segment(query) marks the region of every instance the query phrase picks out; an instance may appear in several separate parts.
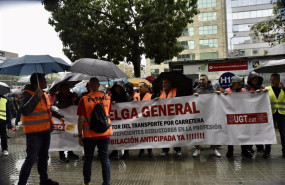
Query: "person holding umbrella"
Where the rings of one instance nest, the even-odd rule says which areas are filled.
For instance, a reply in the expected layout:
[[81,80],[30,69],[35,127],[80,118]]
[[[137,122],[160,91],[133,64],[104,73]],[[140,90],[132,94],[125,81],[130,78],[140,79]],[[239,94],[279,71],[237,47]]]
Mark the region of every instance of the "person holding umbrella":
[[[77,105],[79,100],[79,99],[76,93],[72,93],[70,90],[69,85],[66,83],[62,83],[60,86],[60,90],[56,96],[55,106],[59,108],[59,109],[63,109],[68,107],[72,105]],[[67,163],[69,162],[69,158],[72,159],[79,159],[79,156],[72,151],[68,151],[68,156],[66,157],[64,153],[64,151],[59,151],[59,161],[63,163]]]
[[[123,82],[116,82],[113,86],[110,91],[111,91],[111,100],[112,104],[119,103],[128,102],[132,101],[132,99],[130,95],[126,92],[125,87]],[[118,157],[119,155],[119,154],[117,150],[113,150],[110,154],[110,157]],[[124,150],[124,153],[121,159],[127,159],[125,158],[129,157],[129,150]]]
[[[152,94],[151,95],[148,91],[148,87],[146,83],[145,82],[141,82],[139,85],[139,93],[137,93],[135,94],[133,99],[135,99],[132,101],[140,101],[151,100]],[[153,158],[152,149],[147,149],[148,153],[148,157],[151,158]],[[140,149],[140,151],[138,155],[140,157],[142,157],[144,153],[144,149]]]
[[[157,100],[167,98],[179,97],[179,94],[177,89],[172,86],[173,85],[170,79],[166,77],[164,77],[162,81],[162,89],[156,96],[155,100]],[[176,154],[178,157],[182,157],[181,148],[182,147],[174,147],[175,152],[176,150]],[[162,151],[161,156],[163,157],[167,156],[169,152],[169,148],[163,148]]]
[[22,120],[23,130],[26,135],[27,156],[23,164],[20,172],[18,185],[25,185],[29,177],[33,165],[37,160],[37,165],[40,178],[40,185],[58,185],[59,183],[52,180],[48,178],[47,169],[49,155],[48,154],[50,143],[51,132],[53,131],[53,126],[54,122],[51,116],[58,118],[64,125],[64,117],[62,114],[51,107],[49,99],[45,92],[43,92],[43,89],[47,88],[47,82],[44,74],[40,73],[33,73],[30,78],[30,83],[25,86],[20,96],[19,101],[20,109],[22,113]]

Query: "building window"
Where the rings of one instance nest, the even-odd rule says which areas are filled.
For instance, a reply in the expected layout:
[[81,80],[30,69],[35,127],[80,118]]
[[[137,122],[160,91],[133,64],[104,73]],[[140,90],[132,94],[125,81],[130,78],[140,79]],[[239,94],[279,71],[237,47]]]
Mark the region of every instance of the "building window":
[[251,38],[249,37],[235,37],[233,38],[232,39],[232,44],[247,44],[251,43]]
[[177,60],[178,58],[178,61],[193,60],[195,60],[195,54],[180,54],[182,55],[178,55]]
[[232,0],[231,2],[231,6],[234,7],[249,6],[253,5],[266,4],[270,4],[272,0]]
[[265,17],[274,16],[273,11],[273,9],[266,9],[264,10],[250,11],[246,12],[242,12],[232,13],[232,16],[233,20],[244,19],[254,18]]
[[212,21],[217,20],[217,12],[209,12],[205,13],[202,13],[198,14],[198,21],[202,21],[200,22],[207,21]]
[[208,52],[206,53],[200,53],[200,60],[207,59],[217,59],[218,57],[218,52]]
[[204,40],[200,40],[199,43],[200,49],[209,48],[217,48],[218,46],[218,39],[208,39]]
[[216,0],[198,0],[197,4],[198,6],[198,8],[206,8],[215,7],[216,5]]
[[151,76],[155,77],[159,76],[159,69],[151,69]]
[[182,33],[182,36],[193,36],[194,34],[194,27],[187,27],[189,28],[185,28]]
[[199,27],[199,35],[204,35],[217,34],[217,29],[218,31],[217,25],[211,25],[209,26],[205,26]]
[[164,71],[165,72],[169,72],[169,68],[165,68]]
[[180,45],[184,47],[185,50],[190,50],[195,48],[195,42],[193,41],[182,41],[181,40]]
[[250,31],[250,29],[253,24],[242,24],[238,25],[233,25],[232,30],[233,28],[233,32],[239,32],[246,31]]

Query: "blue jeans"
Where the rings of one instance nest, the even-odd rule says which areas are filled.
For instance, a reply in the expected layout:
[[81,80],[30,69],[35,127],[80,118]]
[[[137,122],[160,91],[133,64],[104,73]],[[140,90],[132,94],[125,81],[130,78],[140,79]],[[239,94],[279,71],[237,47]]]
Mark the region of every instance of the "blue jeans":
[[109,137],[108,139],[96,140],[89,138],[84,138],[84,142],[83,140],[84,146],[84,151],[85,157],[83,167],[84,184],[85,183],[89,183],[91,180],[91,172],[92,162],[94,154],[95,147],[97,146],[101,162],[103,179],[103,185],[110,185],[110,163],[108,153]]
[[50,143],[50,134],[47,134],[43,135],[26,135],[26,142],[27,148],[26,150],[27,156],[23,165],[20,172],[19,180],[18,185],[26,185],[28,179],[33,165],[37,160],[37,164],[38,172],[40,176],[40,182],[44,181],[48,179],[47,169],[48,161],[48,154]]

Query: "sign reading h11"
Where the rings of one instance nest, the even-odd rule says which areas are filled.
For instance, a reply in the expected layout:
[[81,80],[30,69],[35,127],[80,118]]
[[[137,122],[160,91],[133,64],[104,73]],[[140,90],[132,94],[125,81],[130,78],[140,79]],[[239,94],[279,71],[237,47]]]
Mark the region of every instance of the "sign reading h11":
[[224,73],[220,76],[219,81],[220,87],[222,87],[224,89],[228,88],[230,86],[231,82],[231,77],[236,75],[230,72],[225,72],[227,73]]

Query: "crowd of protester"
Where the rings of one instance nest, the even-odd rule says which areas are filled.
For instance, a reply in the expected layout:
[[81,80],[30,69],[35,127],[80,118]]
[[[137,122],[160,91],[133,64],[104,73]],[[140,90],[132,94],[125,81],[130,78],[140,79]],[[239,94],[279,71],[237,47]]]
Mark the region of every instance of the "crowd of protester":
[[[122,157],[117,150],[113,150],[108,155],[108,148],[109,138],[112,133],[111,127],[103,134],[94,133],[88,129],[89,125],[87,118],[91,116],[91,107],[94,106],[90,99],[103,98],[103,103],[106,108],[104,111],[108,116],[110,106],[118,103],[144,101],[153,99],[157,101],[160,99],[178,97],[180,96],[179,90],[173,86],[171,79],[165,77],[162,81],[162,88],[159,93],[154,94],[146,83],[140,82],[138,90],[134,90],[133,84],[129,83],[117,82],[109,89],[105,92],[99,92],[99,83],[98,78],[92,77],[86,85],[87,92],[82,93],[81,97],[71,90],[67,83],[61,84],[58,92],[49,92],[47,95],[43,90],[47,86],[44,74],[39,73],[31,75],[30,84],[26,85],[20,93],[13,97],[0,95],[0,123],[1,145],[3,154],[8,156],[7,133],[7,129],[14,131],[15,129],[12,124],[12,118],[15,117],[15,126],[22,120],[23,130],[26,134],[27,150],[27,157],[21,169],[18,185],[26,184],[33,164],[37,161],[41,185],[59,184],[48,178],[47,169],[48,152],[50,141],[50,134],[53,130],[53,120],[49,117],[54,116],[64,123],[64,116],[57,110],[52,107],[55,106],[60,109],[66,108],[72,105],[78,105],[77,115],[79,116],[78,123],[78,128],[79,144],[84,147],[84,164],[83,168],[84,184],[89,184],[91,177],[91,167],[95,146],[99,147],[99,154],[102,166],[104,184],[110,184],[110,164],[109,157],[114,157],[124,159],[129,158],[129,150],[124,150]],[[242,93],[246,92],[255,93],[262,93],[267,91],[270,98],[274,124],[276,124],[280,133],[283,157],[285,157],[285,89],[282,85],[279,74],[272,74],[270,78],[270,86],[263,85],[263,77],[254,72],[250,72],[245,86],[243,77],[235,76],[232,77],[230,87],[225,89],[211,83],[207,75],[201,75],[198,82],[194,84],[194,96],[198,97],[202,94],[208,94],[215,93],[219,95],[226,95],[232,93]],[[79,159],[79,156],[72,151],[67,151],[65,156],[65,151],[59,151],[59,160],[63,163],[68,163],[70,159]],[[241,153],[244,157],[253,158],[254,149],[252,145],[241,145]],[[257,152],[263,153],[263,158],[269,158],[271,151],[271,145],[256,145]],[[234,153],[234,145],[229,145],[227,150],[226,157],[231,158]],[[193,157],[199,157],[202,146],[196,145],[194,148]],[[222,156],[218,150],[220,146],[212,145],[213,155],[218,157]],[[182,157],[181,147],[173,147],[177,157]],[[161,155],[163,158],[169,154],[169,148],[162,148]],[[147,150],[149,158],[153,158],[152,148]],[[144,154],[144,149],[140,149],[138,155],[141,158]],[[40,116],[40,120],[34,118]]]

